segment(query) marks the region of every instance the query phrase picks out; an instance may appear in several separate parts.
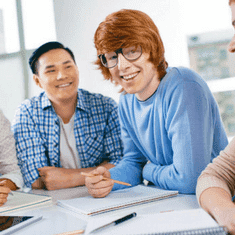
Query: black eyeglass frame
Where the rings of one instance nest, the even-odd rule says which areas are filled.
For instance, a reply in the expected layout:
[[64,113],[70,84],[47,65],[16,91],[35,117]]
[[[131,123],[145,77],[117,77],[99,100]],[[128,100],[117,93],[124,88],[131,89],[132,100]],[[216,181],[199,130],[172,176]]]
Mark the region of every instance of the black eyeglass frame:
[[[114,52],[118,55],[120,52],[124,57],[124,58],[128,60],[129,61],[134,61],[138,59],[139,59],[142,54],[142,48],[139,44],[136,48],[140,47],[140,54],[137,58],[133,59],[129,59],[125,57],[127,56],[124,55],[122,50],[124,49],[122,48],[120,48],[115,51]],[[106,61],[106,59],[104,55],[107,53],[103,53],[105,54],[99,54],[98,57],[100,60],[103,66],[109,69],[112,68],[114,68],[118,63],[118,57],[116,60],[116,64],[113,66],[109,67],[104,64],[106,63],[103,63],[103,61],[102,57],[104,57]]]

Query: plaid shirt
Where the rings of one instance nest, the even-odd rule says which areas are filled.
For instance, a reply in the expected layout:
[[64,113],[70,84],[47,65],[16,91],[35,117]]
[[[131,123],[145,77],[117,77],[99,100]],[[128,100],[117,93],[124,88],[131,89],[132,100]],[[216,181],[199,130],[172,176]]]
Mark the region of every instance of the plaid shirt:
[[[18,107],[12,127],[16,141],[16,148],[18,161],[23,175],[26,186],[31,187],[31,184],[39,177],[38,168],[49,166],[61,167],[60,162],[60,126],[59,119],[53,108],[53,106],[44,91],[38,97],[34,97],[30,100],[26,100]],[[96,166],[105,160],[115,165],[121,160],[123,151],[121,142],[119,121],[118,117],[117,104],[111,98],[105,97],[99,94],[92,94],[85,90],[79,89],[74,123],[74,133],[78,152],[81,162],[81,167],[84,168]]]

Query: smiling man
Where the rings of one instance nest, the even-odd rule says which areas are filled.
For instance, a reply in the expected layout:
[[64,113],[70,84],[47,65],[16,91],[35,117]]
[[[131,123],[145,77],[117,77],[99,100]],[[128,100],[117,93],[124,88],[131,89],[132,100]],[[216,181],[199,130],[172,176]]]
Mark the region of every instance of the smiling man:
[[144,179],[164,189],[177,190],[181,193],[195,193],[197,178],[210,161],[228,144],[226,135],[215,100],[207,85],[199,75],[190,69],[179,67],[168,67],[164,54],[164,47],[158,29],[150,17],[141,11],[124,9],[109,15],[97,28],[94,39],[98,57],[96,62],[105,78],[121,85],[124,91],[120,98],[119,107],[119,112],[124,150],[124,157],[117,166],[109,170],[99,167],[92,172],[98,176],[86,178],[86,184],[91,195],[95,197],[104,197],[112,190],[124,187],[107,180],[103,181],[103,176],[127,182],[133,185],[141,184]]
[[82,89],[78,89],[79,79],[79,72],[72,51],[58,42],[48,42],[35,50],[29,60],[29,64],[33,73],[33,78],[37,86],[44,90],[39,96],[23,102],[18,109],[12,126],[16,142],[17,155],[26,186],[34,188],[46,188],[50,190],[73,187],[84,185],[84,176],[80,175],[81,171],[88,172],[101,165],[108,169],[112,168],[118,163],[122,156],[122,144],[120,138],[120,129],[116,104],[111,98],[105,97],[99,94],[93,94]]

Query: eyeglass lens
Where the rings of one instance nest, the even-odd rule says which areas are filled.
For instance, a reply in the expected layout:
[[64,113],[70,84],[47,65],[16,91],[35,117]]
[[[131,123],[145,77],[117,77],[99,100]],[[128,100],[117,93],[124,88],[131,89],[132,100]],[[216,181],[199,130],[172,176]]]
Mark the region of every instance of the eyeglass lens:
[[141,46],[130,46],[132,47],[125,48],[121,48],[114,52],[111,52],[103,54],[100,57],[102,63],[105,67],[110,68],[114,67],[117,65],[118,61],[118,53],[122,53],[122,54],[126,59],[131,61],[134,60],[138,59],[141,56],[142,52]]

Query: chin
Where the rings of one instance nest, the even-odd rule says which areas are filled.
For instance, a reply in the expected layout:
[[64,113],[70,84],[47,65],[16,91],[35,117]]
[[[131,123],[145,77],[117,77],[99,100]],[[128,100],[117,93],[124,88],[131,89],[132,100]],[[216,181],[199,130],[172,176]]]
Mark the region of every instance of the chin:
[[129,94],[134,94],[138,92],[135,90],[128,89],[124,89],[125,92]]

